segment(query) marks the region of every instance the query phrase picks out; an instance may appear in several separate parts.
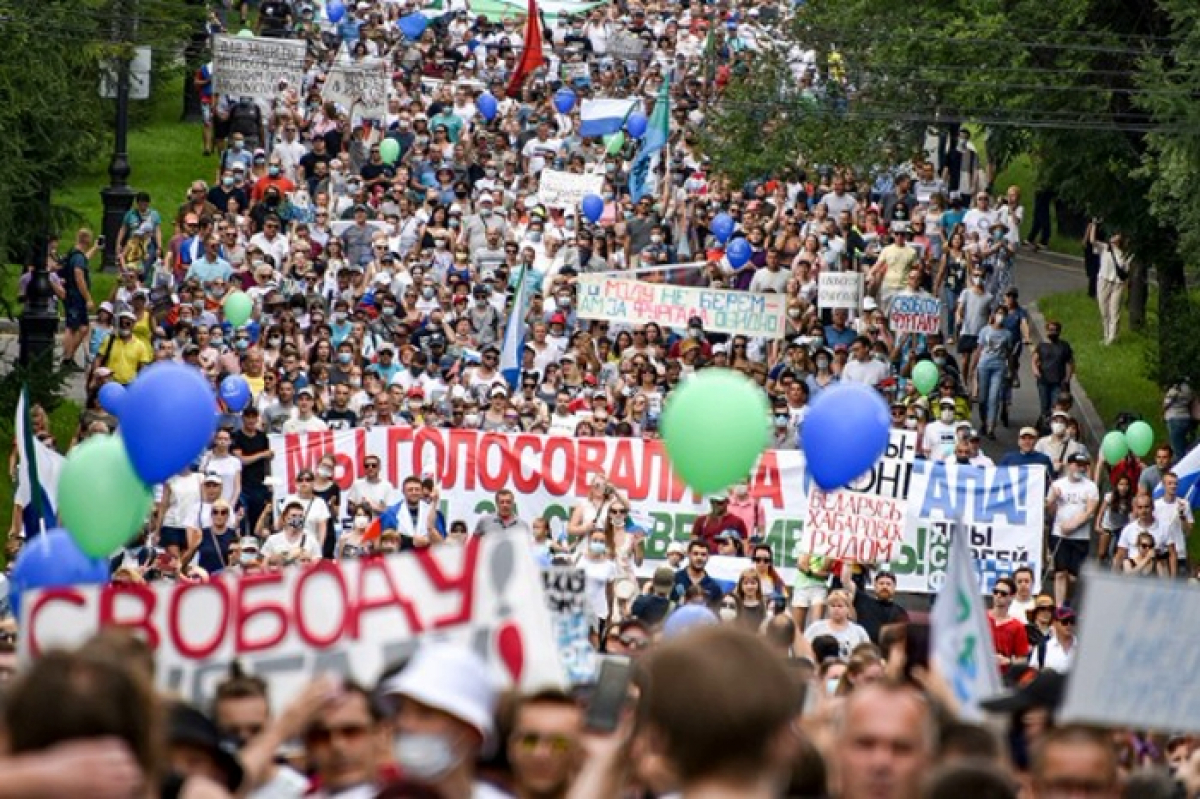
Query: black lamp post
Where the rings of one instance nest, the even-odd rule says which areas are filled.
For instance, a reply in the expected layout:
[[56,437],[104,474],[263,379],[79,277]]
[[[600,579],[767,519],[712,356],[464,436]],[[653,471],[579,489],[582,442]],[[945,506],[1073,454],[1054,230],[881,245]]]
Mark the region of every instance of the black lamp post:
[[131,70],[131,59],[127,54],[117,58],[116,110],[114,148],[109,167],[110,185],[100,191],[103,204],[103,217],[102,228],[105,238],[102,263],[103,269],[115,271],[121,261],[117,247],[118,235],[125,216],[131,207],[135,192],[129,187],[127,182],[131,172],[127,149],[128,118]]
[[43,362],[51,366],[55,347],[55,340],[59,324],[57,309],[57,300],[52,289],[47,264],[49,238],[44,238],[34,247],[30,257],[34,266],[30,281],[26,288],[24,304],[19,323],[19,363],[23,366]]

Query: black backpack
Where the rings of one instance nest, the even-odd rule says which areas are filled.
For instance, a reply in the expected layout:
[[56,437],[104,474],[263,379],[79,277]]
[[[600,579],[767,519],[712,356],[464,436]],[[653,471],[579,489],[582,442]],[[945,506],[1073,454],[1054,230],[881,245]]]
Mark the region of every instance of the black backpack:
[[256,140],[260,130],[261,111],[254,101],[243,97],[230,110],[229,124],[231,133],[240,133],[246,137],[254,137]]

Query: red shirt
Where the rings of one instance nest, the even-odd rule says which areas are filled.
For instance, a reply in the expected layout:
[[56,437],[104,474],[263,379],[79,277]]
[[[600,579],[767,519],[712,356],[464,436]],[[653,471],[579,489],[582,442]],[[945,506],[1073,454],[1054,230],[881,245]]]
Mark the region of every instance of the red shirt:
[[727,512],[725,515],[718,517],[711,514],[705,514],[696,518],[693,524],[692,537],[703,540],[708,547],[711,554],[715,554],[717,550],[716,537],[725,530],[733,529],[740,534],[743,544],[750,538],[744,521],[736,515]]
[[[1010,617],[1003,622],[997,622],[989,612],[988,619],[991,630],[996,653],[1011,658],[1027,658],[1030,650],[1025,626],[1014,617]],[[1010,667],[1003,664],[1000,669],[1002,673],[1006,673]]]

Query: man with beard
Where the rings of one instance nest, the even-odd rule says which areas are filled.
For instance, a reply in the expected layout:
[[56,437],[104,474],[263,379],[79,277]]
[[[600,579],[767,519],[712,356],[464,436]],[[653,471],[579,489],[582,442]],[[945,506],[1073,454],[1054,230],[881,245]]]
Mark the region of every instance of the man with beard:
[[843,572],[842,579],[843,587],[850,591],[858,624],[866,630],[872,642],[878,644],[880,631],[883,626],[899,622],[907,622],[909,618],[906,610],[894,602],[896,587],[896,577],[889,571],[878,571],[874,579],[874,596],[870,595],[858,585],[852,574],[852,565],[848,564]]

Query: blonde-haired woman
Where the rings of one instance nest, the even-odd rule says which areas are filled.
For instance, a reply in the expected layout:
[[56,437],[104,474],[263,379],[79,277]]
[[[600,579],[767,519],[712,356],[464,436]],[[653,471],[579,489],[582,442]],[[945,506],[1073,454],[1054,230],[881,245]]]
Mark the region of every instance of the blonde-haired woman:
[[870,639],[865,629],[850,619],[853,604],[849,593],[840,588],[829,592],[826,602],[828,617],[810,624],[805,630],[804,635],[810,645],[817,636],[828,635],[834,637],[839,642],[839,655],[844,659],[849,659],[855,647],[863,643],[870,643]]

